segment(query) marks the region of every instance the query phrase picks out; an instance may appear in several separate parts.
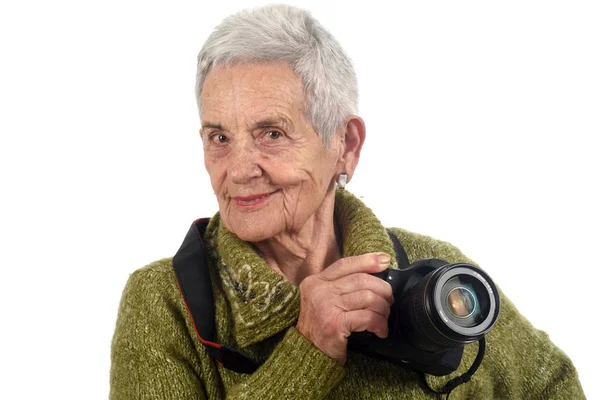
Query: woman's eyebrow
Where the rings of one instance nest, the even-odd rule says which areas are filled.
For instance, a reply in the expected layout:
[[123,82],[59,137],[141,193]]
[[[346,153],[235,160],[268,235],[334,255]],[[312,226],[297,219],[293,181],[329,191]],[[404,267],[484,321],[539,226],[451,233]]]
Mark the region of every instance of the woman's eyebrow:
[[[268,118],[262,119],[253,123],[250,127],[251,129],[262,128],[273,126],[281,126],[287,130],[290,125],[293,129],[293,123],[286,118],[280,117],[275,117],[273,118]],[[224,130],[223,126],[218,123],[206,122],[202,124],[202,131],[210,128],[215,129],[222,131]]]
[[274,126],[280,126],[287,130],[290,125],[293,129],[293,124],[287,118],[279,117],[274,118],[267,118],[254,122],[252,129],[257,128],[262,128]]
[[223,129],[222,125],[214,123],[207,122],[202,124],[202,130],[209,128],[215,128],[213,129],[223,130]]

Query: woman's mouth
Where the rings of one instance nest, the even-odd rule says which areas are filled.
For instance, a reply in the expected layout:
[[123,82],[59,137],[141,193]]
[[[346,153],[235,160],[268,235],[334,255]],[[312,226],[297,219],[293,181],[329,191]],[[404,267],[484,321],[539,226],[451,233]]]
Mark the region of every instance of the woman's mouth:
[[244,209],[248,209],[255,208],[265,203],[273,194],[277,192],[276,190],[275,192],[258,194],[246,196],[239,196],[233,197],[234,203],[239,207]]

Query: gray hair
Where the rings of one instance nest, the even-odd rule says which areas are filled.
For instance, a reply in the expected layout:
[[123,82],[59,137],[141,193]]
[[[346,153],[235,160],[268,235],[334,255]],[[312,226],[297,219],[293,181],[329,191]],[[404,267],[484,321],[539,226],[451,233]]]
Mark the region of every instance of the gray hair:
[[201,96],[205,79],[208,73],[216,67],[238,63],[272,62],[283,61],[289,64],[302,81],[304,89],[305,104],[304,112],[325,144],[329,144],[332,136],[343,123],[346,117],[357,113],[358,104],[358,92],[356,75],[351,61],[338,42],[308,11],[286,5],[270,5],[242,11],[225,18],[213,31],[203,46],[198,56],[198,65],[196,81],[196,96],[200,118],[202,114]]

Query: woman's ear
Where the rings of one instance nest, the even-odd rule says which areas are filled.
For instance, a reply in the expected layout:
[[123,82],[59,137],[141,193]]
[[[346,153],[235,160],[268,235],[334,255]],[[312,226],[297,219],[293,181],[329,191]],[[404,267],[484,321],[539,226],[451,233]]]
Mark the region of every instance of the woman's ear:
[[342,142],[342,149],[336,170],[337,174],[346,173],[348,177],[347,181],[350,181],[360,158],[360,153],[366,137],[366,130],[364,121],[358,116],[353,115],[348,117],[345,121],[343,130],[340,134]]

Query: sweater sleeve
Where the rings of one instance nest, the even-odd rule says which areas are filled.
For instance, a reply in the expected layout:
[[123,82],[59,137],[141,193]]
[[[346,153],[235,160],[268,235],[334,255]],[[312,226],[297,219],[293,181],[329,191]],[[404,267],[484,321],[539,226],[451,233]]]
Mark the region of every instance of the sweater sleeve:
[[[486,337],[486,352],[483,362],[470,383],[458,387],[452,394],[452,398],[514,398],[568,400],[586,399],[578,377],[577,370],[566,354],[551,342],[548,334],[535,328],[518,310],[499,288],[501,300],[501,310],[497,323]],[[451,263],[460,262],[475,263],[467,257],[456,247],[449,243],[433,239],[426,236],[413,234],[401,229],[393,229],[394,233],[408,244],[406,249],[412,263],[418,258],[434,257],[443,259]],[[473,343],[465,347],[465,354],[459,370],[449,377],[428,377],[434,387],[440,387],[451,378],[466,371],[474,360],[478,344]]]
[[193,343],[185,330],[185,324],[177,320],[159,288],[165,274],[150,270],[138,270],[129,277],[121,298],[116,325],[111,347],[110,400],[141,399],[157,399],[200,400],[207,398],[202,382]]
[[337,386],[344,376],[344,367],[329,357],[315,346],[295,328],[291,326],[270,356],[260,368],[246,380],[230,389],[227,396],[228,400],[257,399],[269,400],[282,399],[323,399],[333,389]]

